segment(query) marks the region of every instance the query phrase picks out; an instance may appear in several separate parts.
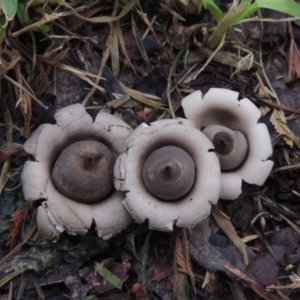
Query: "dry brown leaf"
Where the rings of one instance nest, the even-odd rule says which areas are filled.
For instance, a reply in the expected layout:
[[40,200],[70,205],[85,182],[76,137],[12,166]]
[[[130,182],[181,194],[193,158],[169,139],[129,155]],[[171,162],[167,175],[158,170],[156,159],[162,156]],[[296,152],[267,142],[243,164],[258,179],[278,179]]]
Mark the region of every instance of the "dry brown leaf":
[[284,289],[299,289],[300,287],[300,283],[293,283],[291,284],[290,284],[282,286],[270,285],[266,287],[269,289],[277,290]]
[[[117,77],[119,76],[120,68],[119,49],[119,44],[118,40],[117,29],[116,28],[121,25],[119,25],[118,21],[113,21],[115,22],[110,23],[110,39],[111,51],[110,56],[111,54],[112,71],[114,76]],[[114,7],[112,15],[114,17],[116,16],[119,4],[117,0],[114,5]]]
[[95,79],[95,84],[90,91],[86,96],[82,102],[82,105],[84,106],[88,105],[87,104],[93,96],[96,90],[96,86],[99,86],[99,83],[104,70],[108,59],[110,55],[111,51],[111,41],[110,36],[108,36],[105,45],[105,49],[102,54],[102,57],[96,80]]
[[101,92],[105,92],[105,91],[101,86],[97,85],[94,81],[89,78],[88,77],[99,79],[104,79],[97,75],[87,72],[84,71],[67,65],[58,63],[57,66],[58,67],[61,69],[69,72],[83,80],[87,82]]
[[296,274],[293,273],[293,274],[289,276],[290,280],[294,283],[297,283],[299,286],[300,288],[300,276]]
[[86,10],[89,6],[89,4],[79,7],[74,9],[70,4],[64,1],[57,0],[59,4],[69,9],[69,10],[59,13],[54,12],[51,14],[44,13],[44,15],[42,19],[27,26],[22,27],[21,29],[15,32],[11,33],[11,36],[15,38],[22,34],[33,30],[41,26],[52,22],[62,17],[73,15],[82,20],[94,23],[109,23],[117,20],[123,17],[134,8],[137,3],[137,0],[134,0],[125,5],[118,16],[114,17],[108,16],[102,16],[87,18],[78,13]]
[[43,25],[50,23],[62,17],[73,14],[75,13],[71,11],[67,11],[69,12],[56,13],[50,14],[52,15],[45,14],[43,18],[42,19],[27,26],[24,26],[19,30],[15,32],[11,33],[11,36],[15,38],[22,34],[36,29]]
[[292,40],[291,42],[288,59],[289,59],[289,66],[288,79],[291,80],[295,77],[298,78],[300,78],[300,52],[295,42]]
[[129,95],[126,94],[121,97],[117,99],[112,100],[106,103],[106,106],[110,108],[110,107],[117,108],[123,106],[129,99],[130,101],[130,99]]
[[282,214],[279,214],[279,216],[283,218],[300,236],[300,227],[291,221]]
[[23,150],[19,150],[11,148],[3,148],[1,149],[0,150],[0,165],[8,158],[13,155],[18,156],[27,156],[26,152]]
[[[129,1],[123,8],[119,15],[115,16],[99,16],[90,18],[86,18],[77,13],[73,10],[74,15],[80,19],[93,23],[108,23],[116,21],[122,18],[134,8],[138,2],[137,0],[131,0],[133,1]],[[69,6],[70,8],[72,7],[70,6]]]
[[[25,93],[20,90],[19,89],[20,99],[17,104],[16,102],[16,107],[19,107],[22,113],[24,120],[24,125],[23,136],[27,138],[30,136],[30,122],[32,114],[32,100],[29,94]],[[30,87],[24,78],[22,76],[21,81],[21,83],[24,88],[31,91]]]
[[[283,136],[283,139],[286,143],[288,145],[292,148],[295,141],[295,137],[288,127],[285,116],[282,110],[281,109],[281,105],[279,104],[274,104],[273,105],[271,101],[260,100],[266,104],[270,102],[270,106],[274,108],[274,109],[270,118],[270,121],[273,125],[277,133],[278,133]],[[258,80],[259,84],[258,85],[258,92],[260,96],[264,97],[268,97],[273,94],[267,86],[265,86],[259,73],[257,72],[256,71],[256,76]]]
[[291,147],[293,147],[295,140],[295,136],[291,131],[288,126],[285,118],[282,111],[275,109],[274,109],[272,114],[270,118],[270,121],[273,125],[275,129],[278,134],[283,135],[283,139],[286,143],[288,145]]
[[239,236],[237,234],[229,218],[226,216],[224,214],[219,208],[216,204],[215,206],[212,206],[212,214],[217,223],[222,230],[227,236],[234,244],[239,250],[243,257],[246,266],[249,264],[246,246]]
[[165,109],[160,102],[157,102],[161,99],[159,97],[141,92],[130,88],[125,86],[125,85],[120,82],[119,83],[123,91],[129,95],[129,96],[142,103],[151,107],[154,107],[160,109],[165,110]]
[[[94,7],[89,10],[80,14],[85,18],[89,18],[96,14],[100,14],[98,13],[105,9],[105,5],[101,6]],[[87,21],[83,20],[78,20],[78,18],[74,18],[69,24],[69,27],[72,32],[77,32],[80,27]]]
[[289,25],[290,39],[291,39],[290,44],[288,55],[288,69],[289,67],[288,75],[288,79],[291,80],[294,78],[300,78],[300,52],[295,42],[292,28],[291,24],[289,21]]
[[259,109],[263,118],[265,116],[270,112],[271,108],[267,106],[260,106]]
[[17,51],[15,51],[11,57],[11,61],[6,64],[5,64],[3,59],[2,59],[0,67],[0,75],[6,74],[9,70],[13,69],[17,63],[18,63],[21,58],[21,56],[19,52]]
[[133,286],[131,290],[131,293],[135,295],[136,298],[134,299],[139,300],[146,300],[146,296],[141,283],[137,283],[133,284]]
[[135,73],[137,73],[134,66],[133,65],[127,51],[123,35],[119,22],[115,22],[114,25],[115,25],[115,29],[117,34],[119,43],[125,57],[128,63],[134,72]]

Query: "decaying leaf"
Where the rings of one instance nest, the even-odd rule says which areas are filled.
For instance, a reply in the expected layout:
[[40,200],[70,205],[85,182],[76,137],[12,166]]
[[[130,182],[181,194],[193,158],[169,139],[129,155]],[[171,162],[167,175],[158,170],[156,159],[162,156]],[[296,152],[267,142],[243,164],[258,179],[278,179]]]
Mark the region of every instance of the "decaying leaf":
[[295,136],[291,131],[288,126],[285,118],[282,111],[275,109],[274,109],[272,114],[270,118],[270,122],[274,125],[274,127],[278,134],[282,135],[284,140],[288,146],[293,147],[296,138]]
[[151,107],[153,107],[164,110],[164,108],[160,102],[157,102],[161,99],[159,97],[152,95],[144,93],[138,91],[127,87],[120,82],[119,82],[121,87],[125,93],[126,93],[136,100],[142,103]]
[[15,156],[28,156],[28,155],[24,150],[9,148],[4,148],[0,149],[0,165],[8,158],[14,155]]
[[6,61],[2,58],[0,66],[0,75],[6,74],[8,71],[14,68],[21,58],[19,51],[15,51],[12,55],[10,61],[8,62],[4,62]]
[[289,50],[288,55],[288,65],[289,69],[288,74],[288,79],[291,80],[294,78],[300,78],[300,50],[299,50],[294,38],[294,36],[292,28],[291,23],[289,23],[289,27],[290,37],[291,38]]
[[[287,221],[288,223],[288,221],[293,224],[290,225],[297,226],[293,229],[292,227],[286,227],[274,232],[271,238],[271,243],[274,245],[280,245],[285,247],[285,253],[284,253],[287,258],[292,255],[294,251],[297,247],[299,242],[300,242],[300,233],[294,229],[298,227],[298,231],[299,230],[298,226],[290,221],[286,218],[284,217]],[[284,216],[280,214],[282,218],[283,217]]]
[[[239,250],[233,245],[229,244],[222,246],[217,246],[217,243],[213,243],[212,239],[213,235],[209,226],[209,217],[203,221],[198,223],[192,230],[190,241],[190,254],[192,259],[199,265],[210,271],[216,272],[218,271],[225,272],[229,276],[234,279],[235,277],[229,272],[224,268],[224,263],[227,262],[233,265],[240,270],[244,268],[243,258]],[[253,259],[254,254],[247,247],[247,256]]]
[[246,249],[246,246],[237,234],[229,218],[224,215],[221,211],[218,206],[213,206],[212,209],[212,213],[216,221],[220,227],[228,237],[235,245],[238,248],[242,255],[244,260],[245,264],[248,265],[248,257]]
[[135,283],[132,288],[131,291],[132,294],[134,294],[137,300],[145,300],[146,298],[146,296],[141,284],[139,283]]
[[240,279],[241,279],[249,284],[252,289],[256,293],[262,298],[266,300],[280,300],[276,296],[272,294],[267,291],[255,281],[253,280],[245,274],[240,271],[233,266],[231,265],[227,262],[224,263],[224,268],[233,274],[234,274]]
[[247,227],[250,223],[254,215],[253,199],[250,197],[242,197],[241,199],[234,201],[228,205],[227,210],[228,214],[231,218],[232,223],[239,228],[245,231]]
[[263,118],[265,116],[270,112],[271,108],[267,106],[260,106],[259,109],[261,112]]
[[[276,283],[278,278],[278,274],[280,266],[269,252],[265,252],[262,256],[259,256],[250,263],[246,274],[251,278],[258,283],[262,285],[268,285]],[[280,261],[283,257],[285,251],[285,247],[280,245],[272,245],[272,249]]]

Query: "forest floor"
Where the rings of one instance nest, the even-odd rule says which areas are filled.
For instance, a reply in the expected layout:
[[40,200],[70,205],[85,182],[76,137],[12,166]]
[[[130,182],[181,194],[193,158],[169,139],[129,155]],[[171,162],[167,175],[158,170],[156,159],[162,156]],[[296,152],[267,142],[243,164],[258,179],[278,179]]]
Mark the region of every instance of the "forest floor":
[[[252,299],[300,299],[300,179],[299,175],[300,163],[300,20],[275,11],[262,9],[259,13],[229,28],[218,39],[211,41],[217,23],[210,10],[194,6],[192,1],[160,1],[156,0],[134,1],[54,1],[19,1],[18,13],[4,28],[2,17],[0,74],[1,86],[0,115],[0,246],[0,299],[86,299],[118,300],[133,299],[233,299],[237,300]],[[177,228],[171,233],[148,230],[148,224],[134,224],[107,240],[99,238],[93,226],[85,236],[72,236],[64,232],[56,242],[44,239],[37,233],[36,212],[42,201],[26,202],[23,196],[21,178],[22,168],[28,157],[21,146],[40,124],[55,123],[54,114],[59,109],[75,103],[82,103],[93,117],[101,110],[117,115],[134,128],[143,122],[149,123],[161,119],[184,116],[180,99],[199,89],[204,94],[213,87],[230,89],[239,93],[240,99],[249,98],[262,112],[261,122],[266,124],[272,139],[274,168],[262,187],[243,183],[242,195],[234,201],[220,200],[209,217],[192,228],[183,229]],[[228,11],[232,1],[215,1],[223,13]]]

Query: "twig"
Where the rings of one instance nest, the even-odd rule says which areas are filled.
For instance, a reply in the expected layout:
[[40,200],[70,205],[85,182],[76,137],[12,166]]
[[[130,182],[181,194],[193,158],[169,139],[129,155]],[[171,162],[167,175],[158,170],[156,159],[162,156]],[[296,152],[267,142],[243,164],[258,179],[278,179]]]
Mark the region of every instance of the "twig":
[[295,114],[300,116],[300,111],[298,110],[293,109],[280,104],[274,103],[274,102],[262,99],[259,99],[258,101],[263,103],[263,104],[268,106],[272,108],[278,109]]
[[229,263],[230,262],[225,261],[223,264],[223,267],[230,272],[235,275],[240,279],[245,281],[250,284],[250,286],[254,292],[258,294],[258,295],[266,300],[280,300],[275,296],[273,295],[268,292],[262,287],[253,280],[239,270]]

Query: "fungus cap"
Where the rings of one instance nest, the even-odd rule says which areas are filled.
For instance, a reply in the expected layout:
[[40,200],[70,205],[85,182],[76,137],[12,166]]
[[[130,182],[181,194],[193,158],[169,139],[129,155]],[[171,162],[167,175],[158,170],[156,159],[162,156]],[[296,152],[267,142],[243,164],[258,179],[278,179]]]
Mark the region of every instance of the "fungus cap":
[[[122,204],[125,194],[108,188],[104,193],[105,198],[97,202],[99,195],[91,201],[82,199],[81,196],[75,200],[62,193],[55,185],[52,178],[52,171],[55,171],[55,163],[59,158],[60,153],[70,145],[73,145],[81,141],[89,148],[96,143],[104,146],[106,152],[109,148],[111,161],[106,167],[113,169],[112,164],[118,155],[126,149],[125,140],[132,130],[127,124],[118,118],[104,112],[99,112],[94,121],[81,104],[75,104],[59,110],[55,115],[57,125],[45,124],[38,127],[24,145],[25,151],[34,157],[36,161],[27,161],[23,168],[22,174],[23,190],[25,199],[31,201],[47,199],[38,209],[37,219],[39,232],[47,238],[55,238],[64,230],[71,234],[86,234],[94,220],[99,237],[107,238],[131,224],[132,219]],[[82,176],[83,180],[92,175],[93,169]],[[63,181],[55,184],[65,185],[65,178],[60,178],[56,181]],[[95,156],[89,154],[87,160]],[[79,203],[81,202],[96,202],[94,203]],[[90,164],[88,168],[95,167]],[[73,163],[69,162],[69,168]]]
[[106,145],[94,140],[82,140],[71,144],[64,149],[55,162],[52,171],[52,180],[57,189],[64,195],[73,200],[84,203],[93,203],[105,198],[113,189],[113,170],[114,158],[112,153]]
[[209,137],[213,144],[217,155],[220,161],[221,170],[226,171],[234,170],[241,165],[244,161],[247,155],[248,151],[248,143],[244,135],[239,131],[235,131],[223,126],[217,125],[208,125],[203,131],[204,134]]
[[270,136],[266,125],[258,122],[261,115],[259,110],[250,100],[246,98],[238,100],[239,93],[230,90],[218,88],[212,88],[204,95],[199,91],[194,92],[182,99],[182,107],[187,118],[193,122],[195,127],[202,129],[211,125],[220,125],[228,128],[232,130],[241,132],[246,138],[248,145],[248,152],[244,161],[237,169],[230,171],[221,173],[222,188],[220,197],[223,199],[234,200],[242,193],[242,180],[250,184],[263,185],[269,174],[273,166],[273,162],[267,159],[271,156],[273,151]]
[[144,183],[146,187],[152,194],[161,199],[170,201],[179,199],[188,193],[194,184],[195,178],[195,165],[192,158],[187,152],[180,148],[175,146],[164,146],[153,151],[146,159],[143,165],[142,174]]
[[[210,214],[212,204],[216,204],[218,200],[221,186],[220,175],[220,167],[218,159],[213,150],[213,146],[210,140],[202,133],[193,126],[192,122],[184,119],[178,119],[172,120],[168,119],[155,122],[149,125],[143,124],[136,128],[126,140],[127,151],[120,155],[116,161],[114,169],[114,181],[116,189],[127,192],[124,204],[132,216],[138,223],[142,223],[148,219],[150,229],[165,231],[172,231],[174,225],[181,227],[187,227],[192,226],[206,217]],[[185,153],[183,158],[193,162],[187,162],[187,168],[194,168],[194,176],[192,169],[188,180],[190,187],[183,192],[179,200],[176,194],[172,194],[170,198],[164,200],[162,196],[157,197],[153,192],[147,188],[144,181],[143,170],[148,158],[157,151],[157,150],[165,149],[164,151],[169,151],[169,156],[165,155],[154,168],[157,172],[163,164],[163,171],[167,167],[173,168],[172,164],[168,166],[168,161],[173,161],[178,154],[177,150],[180,149]],[[171,180],[166,184],[178,184],[176,175],[176,180]],[[174,155],[171,152],[169,147],[177,148]],[[185,174],[186,166],[179,169]],[[184,180],[184,175],[179,181]],[[173,169],[177,170],[177,166]]]

